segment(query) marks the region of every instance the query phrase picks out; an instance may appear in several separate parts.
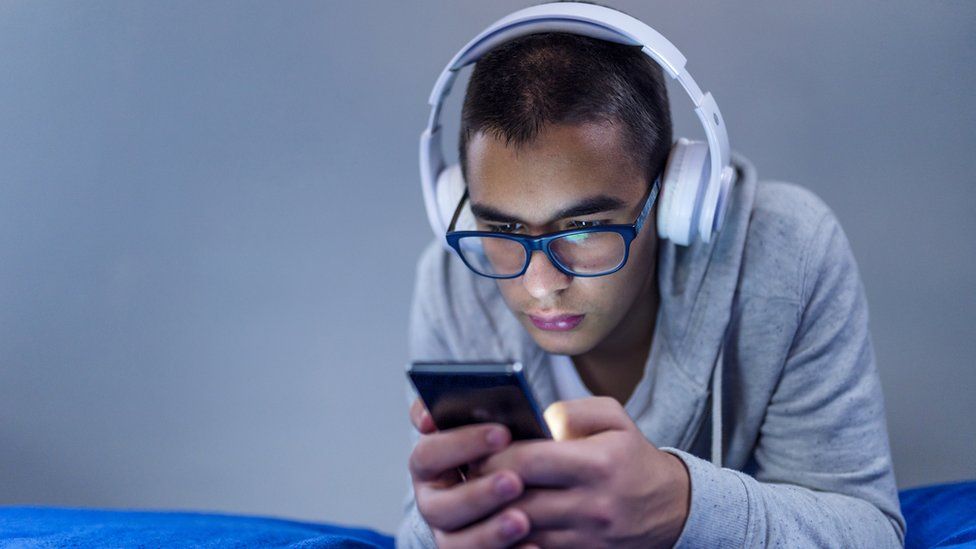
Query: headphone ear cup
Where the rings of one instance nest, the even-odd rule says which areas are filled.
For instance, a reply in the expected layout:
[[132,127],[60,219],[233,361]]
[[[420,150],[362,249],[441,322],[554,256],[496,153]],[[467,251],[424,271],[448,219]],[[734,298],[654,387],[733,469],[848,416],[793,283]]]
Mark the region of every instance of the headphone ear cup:
[[704,196],[704,188],[707,184],[704,171],[708,161],[708,145],[704,142],[679,138],[673,146],[664,171],[662,197],[657,219],[659,237],[670,240],[678,245],[687,246],[691,243],[695,236],[701,209],[701,202]]
[[[435,188],[439,215],[445,227],[449,227],[455,211],[465,192],[466,187],[461,168],[459,163],[454,163],[442,170],[438,176]],[[455,230],[474,230],[474,220],[469,205],[464,206],[456,224]]]

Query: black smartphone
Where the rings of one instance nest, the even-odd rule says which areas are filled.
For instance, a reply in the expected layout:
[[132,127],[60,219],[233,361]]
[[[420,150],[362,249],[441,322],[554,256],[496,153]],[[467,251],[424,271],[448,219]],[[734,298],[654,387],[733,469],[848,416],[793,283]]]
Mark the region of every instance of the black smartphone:
[[440,430],[476,423],[495,422],[509,427],[513,440],[552,438],[537,402],[524,376],[522,365],[518,362],[474,361],[460,362],[453,361],[443,362],[424,361],[409,363],[407,370],[408,376],[431,415],[436,427]]

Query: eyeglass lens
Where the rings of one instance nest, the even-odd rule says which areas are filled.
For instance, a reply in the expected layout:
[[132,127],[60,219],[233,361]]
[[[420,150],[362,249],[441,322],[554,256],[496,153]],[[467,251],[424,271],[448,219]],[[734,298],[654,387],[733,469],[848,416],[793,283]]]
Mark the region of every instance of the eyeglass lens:
[[[626,254],[626,244],[622,236],[615,232],[593,232],[567,235],[551,241],[550,251],[557,261],[566,269],[575,274],[592,276],[614,270],[622,263]],[[480,274],[491,276],[510,276],[520,273],[526,265],[527,260],[525,247],[518,241],[502,237],[480,236],[462,237],[458,242],[458,246],[467,264],[474,270]]]

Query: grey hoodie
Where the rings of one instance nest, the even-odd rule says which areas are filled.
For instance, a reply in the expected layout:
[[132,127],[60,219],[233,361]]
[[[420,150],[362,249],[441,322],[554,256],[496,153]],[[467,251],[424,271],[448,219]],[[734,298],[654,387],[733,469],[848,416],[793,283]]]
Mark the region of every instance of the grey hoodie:
[[[832,211],[813,193],[790,183],[757,182],[754,166],[739,154],[731,155],[738,174],[724,228],[709,244],[699,242],[686,248],[661,240],[658,253],[659,310],[642,384],[649,385],[644,402],[627,405],[635,423],[652,444],[681,458],[690,472],[692,505],[677,547],[898,547],[903,545],[905,524],[900,512],[885,422],[883,402],[868,325],[868,309],[858,270],[845,235]],[[409,328],[410,360],[460,360],[515,359],[523,362],[529,382],[543,409],[557,399],[548,357],[507,308],[493,280],[475,275],[436,240],[420,255]],[[404,518],[397,533],[397,547],[435,547],[431,531],[416,507],[411,487],[407,490]],[[408,404],[416,397],[408,383]],[[420,436],[411,428],[414,445]]]

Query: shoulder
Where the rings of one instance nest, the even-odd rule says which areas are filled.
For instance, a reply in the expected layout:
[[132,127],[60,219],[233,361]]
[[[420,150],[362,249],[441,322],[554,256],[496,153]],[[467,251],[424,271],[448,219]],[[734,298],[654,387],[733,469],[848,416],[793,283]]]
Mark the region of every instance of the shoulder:
[[766,297],[786,299],[800,302],[804,301],[805,287],[811,271],[819,270],[832,249],[832,253],[847,253],[847,242],[842,238],[843,232],[833,211],[815,192],[793,183],[778,181],[758,181],[756,187],[744,250],[743,280],[741,289],[744,293]]
[[756,184],[756,195],[753,205],[750,226],[749,237],[758,239],[788,241],[794,245],[800,242],[808,242],[817,235],[823,223],[837,223],[833,211],[823,200],[812,191],[799,185],[782,181],[761,181]]

